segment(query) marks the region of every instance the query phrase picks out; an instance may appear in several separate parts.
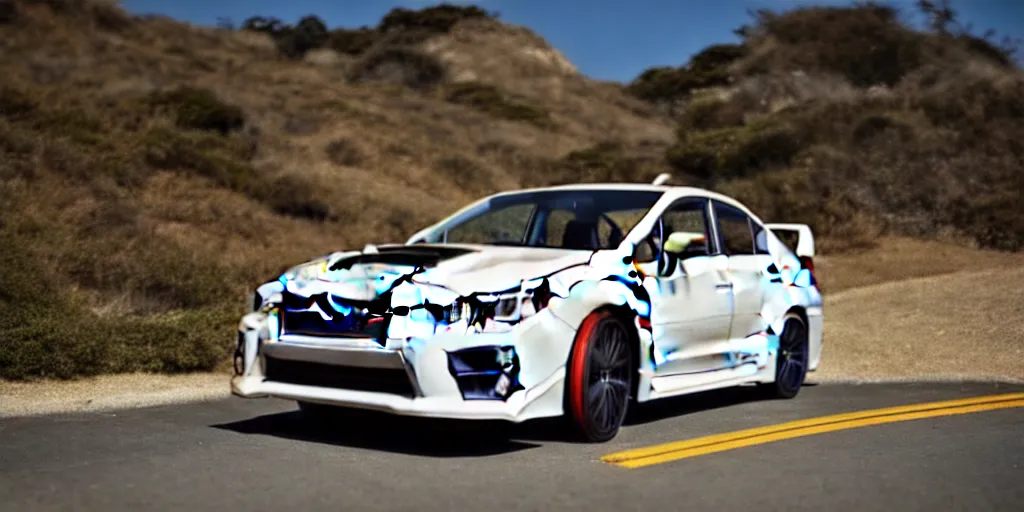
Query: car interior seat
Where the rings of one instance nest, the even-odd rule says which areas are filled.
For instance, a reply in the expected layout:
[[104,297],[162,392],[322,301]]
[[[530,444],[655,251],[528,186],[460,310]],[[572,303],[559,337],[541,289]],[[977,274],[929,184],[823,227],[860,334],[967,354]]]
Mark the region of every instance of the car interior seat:
[[600,248],[597,226],[595,222],[591,222],[576,220],[572,220],[566,224],[561,246],[565,249],[582,250],[596,250]]

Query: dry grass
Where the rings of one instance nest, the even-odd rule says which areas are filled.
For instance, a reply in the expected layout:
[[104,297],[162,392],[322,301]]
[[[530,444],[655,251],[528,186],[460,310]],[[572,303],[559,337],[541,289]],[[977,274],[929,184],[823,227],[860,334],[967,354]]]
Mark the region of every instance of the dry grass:
[[816,274],[823,292],[827,296],[853,289],[893,282],[958,273],[965,273],[1018,268],[1024,265],[1024,254],[979,250],[944,242],[906,238],[886,237],[877,240],[877,245],[871,248],[821,256],[815,259]]
[[0,381],[0,418],[6,417],[75,412],[89,412],[219,399],[230,395],[229,373],[219,373],[176,375],[140,374],[124,374],[87,378],[69,382],[20,382]]
[[894,282],[853,289],[826,299],[825,339],[820,370],[814,376],[814,380],[828,380],[964,379],[1024,380],[1024,327],[1019,320],[1024,317],[1024,267],[1017,267],[963,272],[933,277]]

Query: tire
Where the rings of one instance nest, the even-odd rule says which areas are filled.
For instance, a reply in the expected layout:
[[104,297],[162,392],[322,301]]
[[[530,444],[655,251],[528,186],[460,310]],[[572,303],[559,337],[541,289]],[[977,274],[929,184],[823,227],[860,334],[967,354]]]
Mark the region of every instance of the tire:
[[585,318],[577,334],[569,360],[566,387],[566,412],[578,435],[587,442],[605,442],[615,437],[626,416],[631,394],[634,371],[630,336],[627,326],[608,311],[594,312]]
[[780,339],[776,359],[775,377],[772,383],[763,385],[763,389],[770,398],[790,399],[798,394],[806,376],[808,360],[808,333],[806,323],[797,313],[788,313],[784,318],[784,327]]

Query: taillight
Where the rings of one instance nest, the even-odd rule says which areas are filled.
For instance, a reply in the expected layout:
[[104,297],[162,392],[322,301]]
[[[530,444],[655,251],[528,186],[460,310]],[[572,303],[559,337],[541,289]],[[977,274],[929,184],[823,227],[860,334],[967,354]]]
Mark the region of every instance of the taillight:
[[800,256],[799,260],[801,264],[802,268],[806,269],[813,273],[814,271],[814,265],[813,258],[809,256]]
[[817,285],[817,281],[816,276],[814,272],[814,262],[812,257],[808,256],[800,256],[799,260],[801,264],[801,268],[805,269],[809,272],[810,276],[811,285]]

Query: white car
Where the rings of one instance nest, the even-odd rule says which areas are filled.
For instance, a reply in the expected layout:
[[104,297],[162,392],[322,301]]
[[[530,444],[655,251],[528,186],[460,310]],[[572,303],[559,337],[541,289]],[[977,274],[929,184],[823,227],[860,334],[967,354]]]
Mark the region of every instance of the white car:
[[[417,233],[403,245],[366,246],[362,251],[338,252],[294,268],[256,290],[249,313],[240,322],[232,391],[240,396],[295,399],[305,412],[339,405],[415,416],[520,421],[567,414],[584,439],[598,443],[615,437],[631,403],[756,382],[773,396],[792,398],[819,361],[823,323],[821,298],[813,273],[814,240],[807,225],[765,223],[735,200],[706,190],[653,184],[599,184],[532,189],[492,195]],[[798,238],[794,252],[776,235],[784,230]]]

